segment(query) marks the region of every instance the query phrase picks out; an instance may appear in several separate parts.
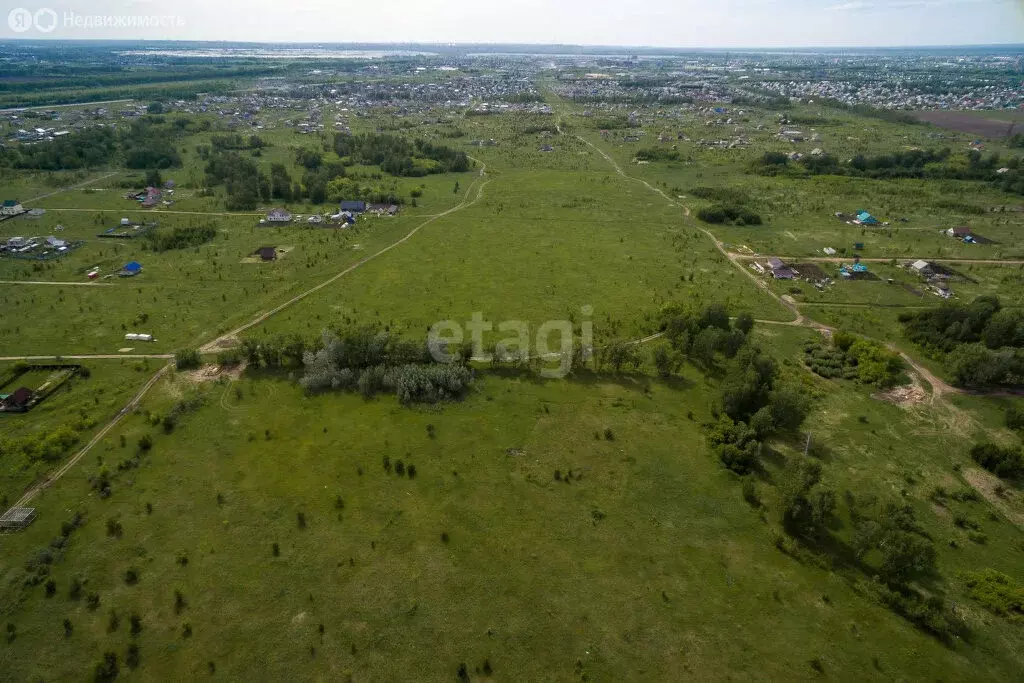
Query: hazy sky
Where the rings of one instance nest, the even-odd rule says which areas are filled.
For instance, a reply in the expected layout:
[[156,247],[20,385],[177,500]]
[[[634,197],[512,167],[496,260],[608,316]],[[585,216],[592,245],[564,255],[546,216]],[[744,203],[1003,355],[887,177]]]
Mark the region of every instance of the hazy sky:
[[[508,42],[693,47],[880,46],[958,44],[1024,43],[1024,0],[371,0],[351,2],[328,0],[2,0],[7,20],[0,23],[0,37],[87,39],[221,40],[299,42]],[[155,27],[131,27],[121,24],[99,28],[84,24],[86,17],[124,18],[146,16],[163,18]],[[18,23],[19,8],[36,17],[33,21]],[[83,17],[76,27],[73,16]]]

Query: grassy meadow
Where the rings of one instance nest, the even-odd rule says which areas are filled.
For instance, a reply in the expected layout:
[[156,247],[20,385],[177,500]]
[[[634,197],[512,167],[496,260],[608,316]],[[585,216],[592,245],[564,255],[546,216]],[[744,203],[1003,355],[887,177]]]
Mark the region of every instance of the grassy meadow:
[[[417,409],[402,408],[391,396],[368,400],[351,395],[306,396],[284,376],[250,374],[235,382],[194,383],[184,372],[170,376],[72,472],[38,500],[43,517],[24,533],[3,537],[3,593],[17,637],[4,646],[5,670],[13,678],[74,679],[93,665],[101,651],[123,652],[135,642],[140,658],[135,674],[145,678],[246,677],[256,668],[266,677],[451,680],[461,662],[478,678],[566,679],[585,675],[592,680],[741,677],[803,679],[815,675],[866,680],[941,678],[1018,679],[1024,669],[1016,643],[1019,627],[990,617],[966,599],[956,601],[975,638],[948,648],[857,593],[857,577],[796,561],[773,547],[773,461],[758,486],[765,506],[753,509],[705,445],[699,424],[709,418],[706,381],[689,369],[669,384],[638,374],[543,382],[524,376],[484,373],[464,403]],[[872,398],[851,384],[808,380],[823,397],[807,428],[827,446],[826,475],[840,489],[902,492],[938,540],[964,535],[926,496],[932,484],[960,485],[951,465],[966,459],[959,447],[978,430],[991,429],[995,414],[963,407],[904,409]],[[942,591],[960,597],[959,567],[989,566],[1019,577],[1020,531],[982,503],[964,503],[962,509],[980,522],[990,541],[941,551]],[[49,541],[75,510],[87,519],[52,570],[56,595],[17,585],[23,562]],[[794,350],[812,333],[765,328],[760,341],[782,355]],[[201,403],[168,435],[152,423],[187,398]],[[89,483],[105,467],[112,471],[110,498],[100,499]],[[95,608],[67,593],[74,579],[100,600]],[[124,472],[114,466],[132,459],[144,434],[154,445]],[[70,638],[60,635],[65,617],[73,624]],[[944,457],[934,457],[935,441],[945,441]],[[416,476],[394,472],[400,459]],[[137,584],[125,584],[128,569],[138,572]],[[796,446],[778,443],[779,459]],[[61,657],[36,657],[42,646]],[[130,634],[133,614],[142,630]]]
[[[755,107],[728,126],[691,111],[673,120],[657,107],[642,107],[641,143],[603,136],[583,108],[552,100],[557,116],[501,114],[430,123],[389,112],[350,120],[355,131],[394,130],[461,148],[479,162],[469,173],[390,179],[403,197],[423,191],[394,218],[363,217],[350,229],[258,226],[263,211],[226,213],[223,192],[202,193],[204,132],[182,140],[174,205],[144,212],[124,197],[123,183],[141,174],[116,167],[110,180],[41,199],[44,217],[0,222],[0,238],[54,234],[84,244],[58,261],[0,260],[0,355],[166,353],[207,343],[392,245],[396,246],[244,332],[249,339],[296,333],[309,340],[331,326],[373,325],[415,340],[441,320],[525,321],[533,332],[546,320],[580,320],[590,305],[596,339],[634,339],[657,331],[665,307],[720,304],[758,319],[752,337],[779,365],[781,378],[814,400],[801,430],[766,442],[759,471],[743,479],[727,470],[709,445],[705,425],[716,419],[727,363],[684,364],[676,377],[659,378],[645,344],[640,368],[621,373],[583,370],[561,381],[475,363],[473,388],[462,401],[405,407],[392,395],[304,394],[297,369],[172,370],[72,470],[32,501],[40,517],[23,532],[0,535],[0,680],[88,680],[105,653],[116,653],[121,676],[149,680],[458,680],[466,680],[1022,680],[1021,619],[989,612],[973,597],[964,572],[993,568],[1024,584],[1024,501],[1018,481],[998,485],[967,453],[980,440],[1019,445],[1003,416],[1012,399],[919,393],[904,401],[847,380],[825,380],[806,367],[804,349],[819,333],[789,324],[794,315],[773,296],[790,296],[808,318],[917,352],[903,337],[897,315],[940,301],[897,263],[908,258],[1020,259],[1020,212],[987,210],[1014,198],[968,183],[767,178],[746,173],[751,158],[778,144],[779,113]],[[165,360],[85,360],[90,370],[26,415],[0,415],[0,494],[10,502],[76,450],[71,444],[49,461],[12,457],[10,444],[77,424],[77,446],[107,424]],[[852,500],[868,495],[905,505],[937,550],[937,572],[914,586],[947,602],[964,635],[943,642],[878,601],[875,557],[852,557],[857,524]],[[703,227],[732,248],[806,259],[828,246],[890,261],[869,263],[878,281],[837,282],[823,292],[799,280],[758,287],[712,243]],[[963,143],[961,134],[816,108],[795,108],[808,131],[836,155]],[[802,456],[809,435],[825,481],[838,495],[827,548],[803,548],[781,531],[786,463]],[[1009,306],[1024,306],[1019,265],[962,264],[969,281],[951,285],[961,299],[996,293]],[[115,240],[96,237],[122,217],[159,223],[157,233],[210,225],[215,236],[201,244],[158,252],[147,239]],[[688,214],[710,203],[691,194],[698,187],[731,188],[766,219],[762,226],[707,226]],[[273,115],[259,164],[283,163],[297,179],[294,147],[323,150],[328,137],[286,130],[286,110]],[[686,134],[679,162],[633,163],[663,130]],[[862,208],[893,223],[864,231],[836,220],[832,213]],[[999,244],[963,246],[939,232],[963,221]],[[34,174],[0,181],[2,194],[25,194],[57,181]],[[711,149],[692,142],[733,134],[737,125],[752,139],[746,149]],[[140,276],[85,282],[93,267],[110,276],[132,259],[144,264]],[[278,260],[262,264],[251,257],[262,246],[278,247]],[[300,202],[285,204],[296,215],[335,209]],[[124,341],[127,332],[150,332],[154,343]],[[328,131],[337,109],[324,107]]]

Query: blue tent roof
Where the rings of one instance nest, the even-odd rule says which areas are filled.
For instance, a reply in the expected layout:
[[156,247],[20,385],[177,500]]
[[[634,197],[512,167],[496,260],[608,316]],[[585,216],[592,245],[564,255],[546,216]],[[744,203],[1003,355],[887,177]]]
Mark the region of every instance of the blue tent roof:
[[136,261],[132,261],[125,265],[123,269],[124,271],[133,272],[137,272],[142,270],[142,266]]

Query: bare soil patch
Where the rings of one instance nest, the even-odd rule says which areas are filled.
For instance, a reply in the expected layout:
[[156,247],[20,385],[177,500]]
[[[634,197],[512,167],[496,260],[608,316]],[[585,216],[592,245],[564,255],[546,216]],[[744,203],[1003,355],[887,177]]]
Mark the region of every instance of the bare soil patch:
[[233,381],[238,380],[245,368],[245,364],[242,363],[238,365],[229,367],[216,365],[217,364],[205,365],[198,369],[181,373],[182,378],[189,382],[198,383],[211,381],[215,381],[223,377]]
[[813,263],[794,263],[789,266],[798,273],[800,278],[808,278],[814,281],[824,280],[828,276],[824,270],[817,264]]
[[[983,470],[976,468],[965,468],[961,473],[964,479],[989,502],[998,509],[1012,522],[1020,528],[1024,528],[1024,512],[1022,508],[1019,493],[1003,483],[995,476]],[[999,486],[1005,487],[1002,494],[995,492]]]
[[976,280],[953,268],[947,265],[933,262],[931,265],[933,271],[937,274],[945,277],[950,280],[959,281],[964,281],[977,284]]
[[899,386],[872,394],[872,398],[879,400],[886,401],[902,407],[909,407],[923,403],[928,399],[928,394],[916,379],[910,384]]

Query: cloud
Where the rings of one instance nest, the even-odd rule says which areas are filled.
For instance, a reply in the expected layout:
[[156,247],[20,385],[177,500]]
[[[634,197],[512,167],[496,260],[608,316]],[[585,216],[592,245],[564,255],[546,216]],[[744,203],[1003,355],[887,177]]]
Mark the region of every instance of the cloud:
[[896,8],[938,7],[943,6],[963,4],[974,4],[984,2],[988,4],[1000,4],[1005,0],[896,0],[888,5],[889,7]]

